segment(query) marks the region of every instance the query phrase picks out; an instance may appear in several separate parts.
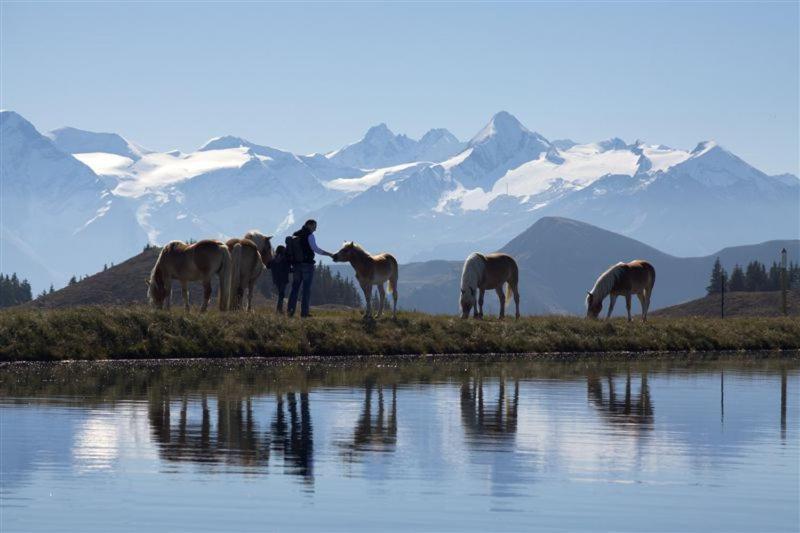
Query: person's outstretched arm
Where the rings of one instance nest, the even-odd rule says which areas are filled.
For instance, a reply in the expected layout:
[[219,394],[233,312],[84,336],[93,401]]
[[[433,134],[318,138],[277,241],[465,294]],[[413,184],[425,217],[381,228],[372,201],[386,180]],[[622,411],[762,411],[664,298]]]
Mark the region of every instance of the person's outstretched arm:
[[318,247],[313,233],[310,233],[308,237],[308,242],[310,246],[314,253],[329,256],[334,255]]

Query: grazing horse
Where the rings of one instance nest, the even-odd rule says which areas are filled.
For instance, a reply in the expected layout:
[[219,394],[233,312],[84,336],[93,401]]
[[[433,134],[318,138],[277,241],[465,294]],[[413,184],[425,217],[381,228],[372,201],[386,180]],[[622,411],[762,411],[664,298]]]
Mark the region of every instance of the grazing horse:
[[244,296],[245,287],[248,291],[247,305],[243,308],[249,311],[252,310],[252,302],[254,285],[265,268],[258,246],[251,239],[243,239],[233,238],[228,240],[226,244],[230,252],[233,263],[232,269],[231,292],[231,309],[241,309]]
[[[462,271],[460,304],[462,318],[467,319],[471,310],[474,306],[474,318],[483,318],[483,311],[484,295],[486,290],[495,290],[500,302],[499,319],[504,318],[507,299],[513,294],[516,308],[515,318],[520,318],[518,282],[519,273],[516,261],[509,255],[500,253],[484,254],[474,252],[467,257]],[[506,294],[503,293],[503,286],[507,282],[507,289]]]
[[166,244],[160,253],[157,261],[151,272],[149,279],[145,280],[148,287],[147,295],[150,302],[156,308],[170,308],[172,279],[178,279],[181,284],[185,310],[189,312],[189,300],[188,281],[202,281],[204,289],[204,298],[201,311],[206,311],[212,293],[211,280],[216,273],[219,277],[219,307],[222,312],[229,308],[232,264],[230,252],[224,243],[214,240],[202,240],[190,245],[180,241],[173,241]]
[[586,299],[587,311],[587,318],[597,319],[601,311],[603,299],[610,294],[610,300],[607,318],[611,316],[617,296],[623,295],[626,299],[626,304],[628,321],[631,321],[631,295],[636,293],[641,305],[643,322],[647,320],[647,316],[656,275],[654,267],[648,262],[643,260],[635,260],[628,263],[618,263],[611,267],[598,277],[592,290],[588,292]]
[[371,255],[353,241],[344,244],[342,248],[332,256],[334,262],[350,262],[356,273],[356,277],[364,293],[366,305],[365,318],[371,317],[371,304],[372,286],[377,285],[380,299],[377,317],[382,315],[385,302],[384,282],[388,281],[388,289],[393,297],[393,309],[392,314],[395,318],[398,298],[397,286],[398,278],[398,265],[396,260],[391,254],[383,253],[376,255]]

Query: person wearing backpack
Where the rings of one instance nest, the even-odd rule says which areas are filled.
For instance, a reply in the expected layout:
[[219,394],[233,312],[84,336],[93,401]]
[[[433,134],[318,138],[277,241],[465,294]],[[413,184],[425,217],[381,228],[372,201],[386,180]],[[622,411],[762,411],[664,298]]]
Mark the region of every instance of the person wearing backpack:
[[277,312],[283,315],[283,305],[287,287],[289,282],[289,275],[291,267],[285,246],[280,245],[275,248],[275,254],[269,266],[271,271],[272,279],[277,291]]
[[312,219],[305,222],[301,229],[293,233],[291,237],[287,239],[287,249],[291,258],[293,273],[292,286],[287,305],[287,314],[291,317],[295,313],[298,296],[302,284],[301,317],[309,317],[310,297],[315,265],[315,253],[332,257],[332,254],[318,247],[313,234],[317,228],[317,222]]

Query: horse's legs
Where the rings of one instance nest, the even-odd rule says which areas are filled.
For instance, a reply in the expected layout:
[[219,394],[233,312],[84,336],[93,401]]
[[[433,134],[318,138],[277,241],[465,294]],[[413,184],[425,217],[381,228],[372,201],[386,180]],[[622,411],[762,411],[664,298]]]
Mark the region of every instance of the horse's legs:
[[248,293],[247,308],[247,312],[252,311],[252,303],[255,280],[256,279],[251,279],[248,284]]
[[164,302],[164,306],[166,310],[171,310],[171,303],[172,281],[169,276],[164,276],[164,280],[163,280],[166,293]]
[[203,301],[201,308],[201,312],[205,312],[207,309],[211,298],[212,288],[210,279],[204,279],[203,282],[203,288],[204,292]]
[[483,318],[483,309],[484,301],[485,289],[479,289],[478,305],[476,305],[475,313],[475,317]]
[[607,314],[607,320],[611,317],[615,304],[617,296],[618,295],[611,294],[609,298],[609,306]]
[[188,282],[184,280],[181,280],[181,285],[182,293],[184,304],[185,312],[189,312],[190,308],[189,301],[189,293]]
[[395,279],[394,281],[390,281],[392,291],[393,303],[393,318],[396,318],[397,303],[399,298],[397,286],[397,280]]
[[379,306],[377,314],[377,318],[381,318],[385,303],[385,290],[384,285],[385,284],[381,283],[377,285],[379,296]]
[[498,288],[497,287],[496,292],[500,302],[500,307],[499,318],[502,319],[505,317],[505,295],[502,286]]
[[364,294],[365,300],[365,318],[371,317],[371,306],[372,284],[362,284],[361,287]]
[[632,320],[631,315],[631,294],[627,292],[625,296],[626,300],[626,305],[628,321],[630,322]]
[[642,314],[642,318],[643,322],[646,322],[647,308],[646,300],[646,296],[643,292],[641,293],[637,293],[637,296],[639,300],[641,306]]

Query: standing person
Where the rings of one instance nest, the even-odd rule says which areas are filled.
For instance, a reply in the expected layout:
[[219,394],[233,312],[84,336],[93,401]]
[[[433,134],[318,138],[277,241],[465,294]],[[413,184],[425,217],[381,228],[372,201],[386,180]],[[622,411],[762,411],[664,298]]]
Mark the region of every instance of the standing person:
[[289,275],[291,266],[288,259],[285,246],[280,245],[276,247],[275,254],[271,262],[269,267],[271,271],[272,279],[277,291],[277,313],[283,314],[283,304],[286,293],[286,289],[289,281]]
[[318,247],[313,234],[317,228],[317,222],[311,219],[306,221],[302,228],[294,233],[290,239],[291,245],[290,252],[292,260],[293,272],[292,287],[287,306],[287,312],[289,316],[294,316],[299,290],[302,283],[301,317],[310,317],[309,311],[311,287],[313,279],[315,264],[315,253],[332,257],[332,254]]

